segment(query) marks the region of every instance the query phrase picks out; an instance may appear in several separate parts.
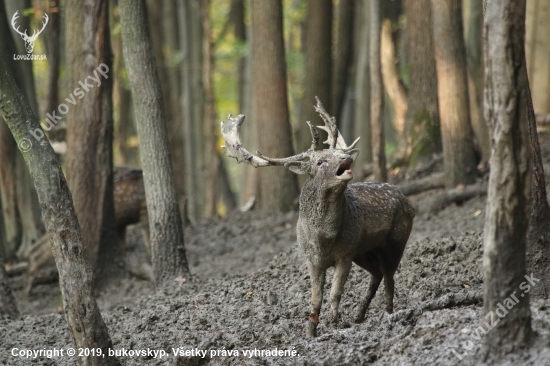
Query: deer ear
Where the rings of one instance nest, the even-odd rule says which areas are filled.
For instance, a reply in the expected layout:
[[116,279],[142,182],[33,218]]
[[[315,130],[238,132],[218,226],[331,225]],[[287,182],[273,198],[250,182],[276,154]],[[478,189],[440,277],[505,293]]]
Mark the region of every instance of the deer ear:
[[294,161],[292,162],[288,162],[284,164],[284,167],[296,174],[309,174],[310,172],[310,166],[309,162]]
[[350,156],[353,161],[355,161],[360,152],[359,149],[352,149],[347,152]]

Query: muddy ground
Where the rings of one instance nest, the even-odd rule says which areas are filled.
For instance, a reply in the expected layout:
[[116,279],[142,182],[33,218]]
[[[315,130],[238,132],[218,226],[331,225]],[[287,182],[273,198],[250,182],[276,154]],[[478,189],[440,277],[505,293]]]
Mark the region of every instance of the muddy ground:
[[[485,314],[479,301],[483,288],[482,259],[483,231],[486,197],[478,197],[458,205],[453,204],[433,216],[418,215],[401,264],[396,276],[395,314],[389,315],[384,312],[384,287],[380,287],[364,323],[357,325],[352,322],[360,300],[365,294],[369,275],[355,265],[347,282],[340,307],[343,317],[337,330],[328,324],[328,295],[324,300],[318,337],[310,340],[305,337],[306,320],[309,313],[309,279],[303,259],[297,248],[295,230],[297,213],[274,217],[263,216],[256,212],[236,213],[225,219],[211,219],[186,230],[186,248],[194,279],[183,284],[174,283],[175,294],[154,293],[151,283],[129,275],[104,293],[98,294],[98,300],[116,350],[164,350],[168,355],[160,359],[149,356],[120,356],[123,365],[359,365],[370,363],[381,365],[477,365],[483,362],[478,328]],[[12,349],[68,349],[72,344],[61,307],[61,297],[56,282],[37,285],[29,297],[23,296],[24,276],[12,277],[12,284],[22,316],[15,320],[0,320],[0,365],[76,365],[76,357],[26,359],[11,356]],[[533,327],[541,336],[538,346],[509,357],[504,364],[517,365],[550,365],[550,301],[537,299],[531,303]],[[139,227],[128,231],[127,263],[130,267],[145,261]],[[286,350],[290,356],[248,356],[255,350]],[[172,353],[177,350],[206,350],[206,357],[186,356],[175,358]],[[451,304],[458,298],[466,299],[467,306],[448,306],[441,310],[425,310],[435,303]],[[433,190],[412,198],[416,204],[439,191]],[[550,152],[544,148],[545,162],[550,162]],[[51,267],[43,270],[43,277],[48,278]],[[325,295],[330,291],[330,281],[326,280]],[[437,171],[441,165],[436,164],[429,169]]]

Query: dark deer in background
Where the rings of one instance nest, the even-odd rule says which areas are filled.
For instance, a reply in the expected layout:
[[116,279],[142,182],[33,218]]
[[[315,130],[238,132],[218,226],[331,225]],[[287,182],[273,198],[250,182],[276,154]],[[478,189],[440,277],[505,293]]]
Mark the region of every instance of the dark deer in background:
[[[256,156],[251,154],[241,145],[238,132],[244,120],[244,115],[240,115],[226,123],[220,124],[228,156],[256,167],[281,165],[295,173],[310,175],[301,190],[297,236],[299,245],[307,260],[312,290],[308,332],[309,336],[315,336],[322,302],[326,271],[331,265],[335,267],[330,297],[334,325],[338,320],[338,309],[343,289],[353,262],[370,272],[371,279],[366,296],[360,306],[355,322],[362,322],[367,309],[384,277],[386,292],[386,309],[389,314],[393,312],[394,283],[393,276],[399,264],[412,228],[415,213],[412,204],[393,186],[386,183],[362,183],[348,184],[353,177],[350,166],[360,152],[354,147],[358,139],[348,147],[336,127],[335,119],[331,118],[317,98],[316,109],[326,126],[313,126],[308,122],[313,139],[311,147],[307,151],[290,157],[277,159],[264,156],[258,151]],[[328,132],[328,149],[316,150],[319,138],[317,127]]]
[[19,34],[20,34],[25,43],[25,47],[28,54],[32,53],[34,47],[34,43],[39,35],[45,28],[47,24],[49,19],[46,13],[44,13],[44,20],[42,23],[42,29],[34,31],[32,36],[27,36],[27,29],[23,32],[19,31],[19,26],[16,26],[16,20],[19,16],[17,10],[13,15],[11,24],[14,30]]

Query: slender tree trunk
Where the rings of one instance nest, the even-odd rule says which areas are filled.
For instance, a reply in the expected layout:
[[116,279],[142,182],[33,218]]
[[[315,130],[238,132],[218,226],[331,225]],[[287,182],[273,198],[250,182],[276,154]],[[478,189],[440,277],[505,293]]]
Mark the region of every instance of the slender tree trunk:
[[526,97],[528,125],[531,145],[531,157],[533,161],[532,206],[527,238],[528,238],[528,269],[542,282],[529,294],[533,297],[537,297],[547,299],[550,292],[550,276],[547,271],[550,266],[550,206],[547,199],[545,178],[537,132],[536,122],[529,85],[525,86],[525,97]]
[[550,37],[548,37],[550,30],[550,3],[546,0],[529,0],[527,9],[531,10],[528,19],[529,20],[527,32],[529,36],[526,46],[528,54],[529,68],[528,70],[531,82],[534,109],[537,114],[546,114],[550,113],[550,95],[548,87],[550,83]]
[[516,351],[527,344],[532,334],[529,295],[521,285],[526,279],[525,255],[526,249],[526,238],[531,200],[532,171],[527,114],[527,103],[528,83],[524,50],[525,16],[525,0],[502,0],[488,2],[485,19],[485,115],[492,129],[493,151],[490,163],[491,169],[489,185],[487,211],[484,234],[484,258],[483,262],[485,283],[484,306],[485,313],[496,312],[506,299],[513,295],[516,297],[512,308],[508,307],[507,313],[484,338],[487,351],[494,355]]
[[380,45],[381,37],[381,13],[380,0],[370,0],[370,39],[369,56],[370,76],[371,116],[372,138],[374,177],[375,180],[381,182],[387,181],[387,174],[385,150],[384,123],[383,113],[384,107],[384,91],[381,70]]
[[[13,259],[16,252],[20,258],[31,244],[42,236],[44,232],[41,216],[41,212],[35,190],[21,154],[17,149],[15,142],[6,125],[0,121],[0,138],[1,142],[0,155],[7,157],[0,162],[0,195],[4,200],[4,210],[7,240],[5,254],[8,259]],[[15,62],[10,58],[6,63],[15,77],[17,84],[22,91],[36,114],[38,106],[36,99],[31,62]],[[4,1],[0,0],[0,20],[1,34],[9,35],[13,28],[8,25],[9,21],[5,8],[12,8],[13,12],[26,3],[10,3],[8,7],[4,7]],[[22,40],[16,43],[12,37],[8,36],[3,39],[2,45],[8,55],[18,52],[16,47],[19,43],[23,45]],[[22,25],[29,22],[27,17],[21,17]],[[20,39],[18,34],[16,40]]]
[[470,110],[470,116],[472,123],[472,128],[477,141],[477,147],[480,153],[482,162],[488,163],[491,153],[491,140],[489,136],[489,130],[483,114],[483,69],[482,40],[483,10],[483,5],[481,1],[477,0],[468,0],[468,6],[469,14],[466,38],[466,48],[468,67],[468,86]]
[[[112,59],[108,21],[108,1],[78,0],[67,3],[66,11],[67,29],[67,53],[68,81],[72,88],[81,87],[80,92],[86,95],[74,105],[69,102],[70,98],[53,111],[59,116],[68,109],[67,118],[67,152],[66,156],[68,183],[74,198],[74,204],[80,222],[89,260],[94,267],[98,264],[98,279],[101,283],[114,276],[122,275],[120,268],[122,250],[111,243],[117,243],[114,212],[112,158],[113,121],[112,116],[112,78],[108,73],[112,66]],[[48,123],[51,129],[57,122],[53,116]],[[73,97],[78,97],[76,88]],[[98,79],[94,82],[88,76]]]
[[59,90],[58,86],[60,65],[60,39],[61,17],[61,7],[58,0],[50,0],[49,5],[48,41],[49,46],[48,63],[49,68],[48,83],[48,90],[46,106],[46,113],[56,110],[59,102]]
[[354,115],[354,136],[361,137],[357,146],[361,153],[356,157],[355,165],[359,167],[361,174],[355,178],[359,180],[363,178],[362,174],[366,163],[372,162],[372,156],[373,152],[372,145],[371,117],[370,76],[369,54],[370,40],[369,20],[370,18],[370,0],[363,0],[361,3],[361,10],[362,26],[359,44],[359,51],[357,66],[357,78],[355,88],[356,97]]
[[[289,117],[287,95],[285,55],[283,35],[283,17],[281,0],[266,0],[259,2],[251,2],[252,47],[252,107],[253,113],[252,120],[258,127],[259,146],[263,154],[272,157],[285,157],[293,155],[292,146],[292,136]],[[260,206],[264,212],[285,212],[292,209],[298,194],[297,180],[294,174],[288,171],[281,172],[274,169],[264,169],[259,172],[260,184]]]
[[163,32],[164,58],[167,63],[165,72],[168,78],[168,94],[162,94],[166,96],[166,104],[170,111],[171,116],[167,121],[167,126],[170,154],[180,209],[180,213],[185,222],[185,218],[187,214],[185,208],[185,184],[184,151],[183,128],[183,119],[181,113],[181,92],[180,67],[175,61],[177,53],[181,51],[179,36],[177,6],[177,0],[163,0],[163,14],[161,23],[163,26]]
[[164,123],[165,119],[159,79],[153,58],[145,9],[145,1],[121,0],[120,4],[123,45],[123,50],[134,99],[134,107],[140,142],[145,190],[148,210],[153,267],[157,288],[174,286],[174,278],[190,276],[184,246],[182,222],[180,216],[171,168]]
[[211,33],[210,14],[210,0],[203,0],[202,7],[201,16],[203,31],[202,47],[203,57],[203,80],[205,101],[204,106],[204,119],[202,128],[205,141],[204,147],[205,165],[205,194],[204,217],[211,217],[216,215],[216,209],[218,197],[217,193],[218,167],[220,158],[217,151],[216,134],[217,128],[217,117],[215,101],[213,77],[214,67],[214,62],[213,45]]
[[397,164],[413,164],[420,158],[428,156],[441,151],[441,138],[439,121],[438,88],[433,41],[431,5],[430,0],[405,0],[405,9],[407,16],[408,57],[409,67],[409,98],[406,112],[403,137],[400,141],[398,151]]
[[180,28],[180,39],[183,56],[181,79],[182,100],[183,132],[186,186],[187,210],[192,224],[203,216],[204,202],[204,170],[203,117],[204,91],[202,81],[202,32],[201,13],[202,1],[190,0],[179,3],[178,11]]
[[392,24],[389,19],[385,19],[382,24],[381,37],[381,66],[384,88],[387,93],[394,110],[393,126],[395,131],[398,135],[398,141],[402,138],[404,130],[405,116],[407,108],[408,98],[405,90],[400,80],[398,73],[394,46],[392,38]]
[[461,2],[454,0],[432,0],[433,31],[438,81],[438,95],[441,124],[441,132],[443,145],[444,167],[447,188],[453,188],[460,184],[470,184],[475,181],[476,173],[476,162],[474,154],[473,137],[469,116],[469,106],[467,80],[467,67],[461,15]]
[[[86,257],[86,249],[83,243],[81,232],[72,201],[71,194],[55,153],[49,144],[34,144],[30,150],[22,153],[31,174],[39,199],[59,274],[59,279],[65,313],[75,348],[101,348],[104,355],[113,346],[93,295],[93,276],[91,267]],[[3,52],[0,53],[0,111],[19,145],[23,139],[32,139],[29,129],[37,133],[42,131],[35,115],[25,100],[7,69]],[[120,365],[119,361],[114,357],[99,357],[85,356],[79,359],[82,365]]]
[[341,120],[349,73],[349,70],[352,64],[352,57],[354,14],[354,0],[340,0],[336,9],[335,19],[336,21],[336,31],[334,49],[334,57],[332,79],[332,96],[331,103],[333,115],[337,117],[337,122],[341,125]]
[[[305,122],[310,120],[314,125],[322,124],[320,118],[315,111],[313,107],[315,103],[315,96],[319,97],[328,112],[332,115],[331,97],[332,63],[331,51],[332,39],[332,0],[307,0],[307,13],[305,23],[305,80],[303,86],[304,90],[299,120],[297,125],[295,146],[297,151],[305,151],[311,146],[311,137],[309,128]],[[322,135],[320,141],[325,141]]]
[[[245,43],[246,41],[246,32],[245,17],[244,0],[231,0],[231,13],[234,30],[234,35],[238,42]],[[238,92],[239,110],[243,114],[245,110],[246,96],[245,92],[246,88],[246,56],[242,56],[238,61],[237,67],[238,77]]]
[[[5,269],[3,251],[1,245],[0,247],[0,317],[8,316],[14,319],[19,316],[19,312],[9,284],[9,280]],[[4,224],[3,223],[0,216],[0,224]],[[1,235],[0,238],[0,245],[2,240]],[[0,203],[0,209],[1,207],[1,201]]]

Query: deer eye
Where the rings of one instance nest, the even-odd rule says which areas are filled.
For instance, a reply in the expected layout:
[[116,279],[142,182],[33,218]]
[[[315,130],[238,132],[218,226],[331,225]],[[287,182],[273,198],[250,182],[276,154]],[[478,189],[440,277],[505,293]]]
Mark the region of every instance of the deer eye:
[[322,160],[318,160],[317,165],[319,166],[323,164],[323,161]]

